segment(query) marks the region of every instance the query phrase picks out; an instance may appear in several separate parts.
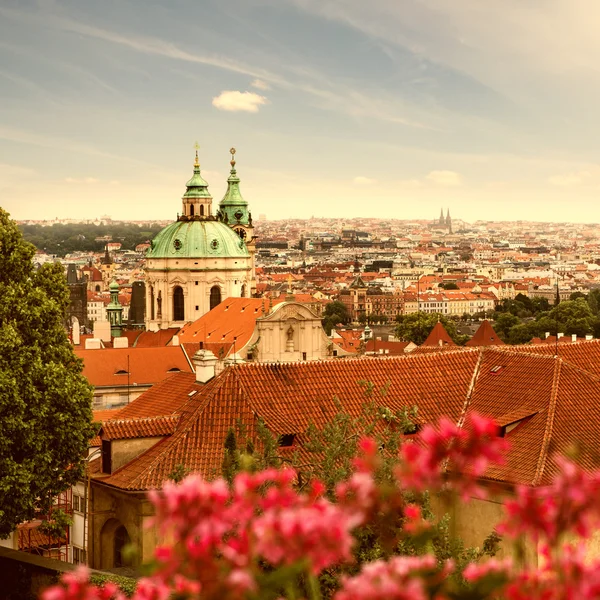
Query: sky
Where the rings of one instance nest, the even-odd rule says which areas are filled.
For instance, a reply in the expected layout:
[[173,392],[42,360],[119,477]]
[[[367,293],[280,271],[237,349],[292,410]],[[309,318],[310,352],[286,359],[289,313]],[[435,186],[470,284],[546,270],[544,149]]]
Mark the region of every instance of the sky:
[[442,207],[458,219],[600,222],[600,67],[599,4],[598,0],[161,0],[0,0],[0,205],[18,219],[90,218],[108,215],[116,219],[171,219],[182,209],[180,199],[193,169],[194,145],[198,141],[201,169],[216,203],[226,190],[231,147],[235,147],[242,192],[254,215],[265,214],[269,219],[323,217],[437,218]]

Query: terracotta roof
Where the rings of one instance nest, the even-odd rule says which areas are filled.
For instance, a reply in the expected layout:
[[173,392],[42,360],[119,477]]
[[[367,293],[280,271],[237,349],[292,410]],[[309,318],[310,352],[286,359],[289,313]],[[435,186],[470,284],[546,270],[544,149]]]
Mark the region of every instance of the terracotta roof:
[[143,394],[144,401],[140,403],[135,400],[120,410],[118,419],[133,419],[180,414],[181,407],[189,400],[193,392],[197,393],[205,387],[201,384],[196,384],[195,373],[175,373],[157,383]]
[[[490,468],[485,477],[493,480],[532,485],[546,484],[555,471],[554,453],[566,451],[576,441],[581,447],[580,462],[589,469],[600,466],[600,457],[596,451],[600,422],[600,377],[583,369],[581,365],[593,362],[596,373],[600,371],[600,343],[591,343],[568,346],[577,352],[557,358],[544,353],[508,347],[464,348],[459,351],[436,352],[398,357],[280,364],[243,364],[230,367],[205,385],[195,383],[193,374],[179,373],[148,390],[119,413],[119,421],[165,415],[180,415],[174,433],[111,475],[102,476],[103,483],[127,490],[144,490],[160,486],[179,463],[210,478],[220,474],[224,439],[230,427],[243,426],[248,437],[255,438],[257,419],[261,417],[275,435],[295,433],[300,448],[309,423],[322,426],[342,410],[354,416],[361,414],[367,401],[395,410],[418,405],[420,422],[435,422],[443,414],[458,424],[471,409],[495,418],[502,426],[517,425],[505,433],[511,445],[506,466]],[[372,387],[372,394],[368,399],[364,390]]]
[[427,338],[421,346],[429,347],[433,347],[456,346],[455,342],[451,338],[440,321],[438,321],[432,330]]
[[242,348],[250,339],[254,330],[257,317],[263,316],[263,310],[267,308],[267,303],[263,299],[247,298],[228,298],[194,322],[183,327],[179,333],[179,343],[194,343],[232,345],[235,337],[236,348]]
[[111,409],[93,410],[93,422],[103,422],[108,420],[117,418],[118,415],[121,409],[117,408]]
[[[558,356],[573,365],[588,372],[600,377],[600,340],[595,340],[559,345],[558,350]],[[541,344],[534,345],[513,346],[509,349],[515,352],[539,354],[554,356],[556,352],[556,345]]]
[[122,419],[110,420],[104,423],[100,431],[100,435],[101,439],[114,440],[120,439],[165,436],[173,434],[179,420],[179,416],[175,415],[150,417],[135,419]]
[[[358,417],[368,399],[394,410],[418,404],[421,418],[433,421],[441,411],[455,419],[459,419],[478,358],[477,350],[453,354],[366,360],[356,359],[307,363],[277,364],[247,364],[231,367],[205,385],[195,384],[193,375],[181,373],[153,387],[122,410],[118,419],[165,414],[182,414],[176,433],[164,441],[102,481],[108,484],[132,490],[157,487],[179,463],[210,478],[220,472],[223,442],[229,428],[242,423],[251,437],[255,434],[257,416],[261,416],[275,433],[303,433],[311,422],[321,426],[339,411],[333,398],[337,398],[344,410]],[[365,396],[366,381],[373,383],[375,391],[370,399]],[[189,396],[195,389],[199,393]]]
[[167,346],[172,339],[174,335],[178,333],[179,329],[177,328],[167,328],[155,332],[147,331],[142,331],[137,337],[135,341],[135,347],[145,348],[156,347],[162,347]]
[[191,372],[191,368],[181,347],[175,346],[157,348],[125,348],[121,349],[107,348],[87,350],[76,347],[74,350],[76,355],[83,360],[84,365],[83,374],[94,387],[100,387],[150,385],[162,380],[173,372],[180,371]]
[[466,344],[466,346],[501,346],[505,344],[497,335],[489,321],[486,318],[482,323],[471,339]]

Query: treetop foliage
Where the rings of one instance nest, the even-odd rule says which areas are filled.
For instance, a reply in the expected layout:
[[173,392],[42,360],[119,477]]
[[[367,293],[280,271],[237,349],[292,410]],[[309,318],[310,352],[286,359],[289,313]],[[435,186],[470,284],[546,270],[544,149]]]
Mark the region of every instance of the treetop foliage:
[[0,209],[0,432],[0,537],[6,537],[20,522],[34,518],[36,509],[47,507],[55,495],[77,481],[83,470],[83,459],[94,432],[91,408],[92,388],[82,374],[82,363],[74,354],[62,324],[69,296],[61,264],[47,264],[35,272],[32,261],[36,249],[24,240],[16,225],[5,211]]
[[141,227],[133,223],[114,223],[107,225],[82,224],[54,224],[50,226],[43,226],[39,224],[24,224],[20,226],[24,239],[32,244],[39,250],[62,257],[69,253],[77,251],[100,252],[104,250],[106,241],[95,241],[100,237],[111,236],[113,242],[121,242],[123,250],[134,250],[136,245],[151,240],[163,227],[159,224],[145,225]]
[[417,345],[421,345],[427,338],[438,321],[441,322],[451,338],[458,345],[464,345],[470,336],[462,335],[457,331],[456,322],[442,314],[417,312],[398,316],[395,334],[396,337],[404,341],[411,341]]

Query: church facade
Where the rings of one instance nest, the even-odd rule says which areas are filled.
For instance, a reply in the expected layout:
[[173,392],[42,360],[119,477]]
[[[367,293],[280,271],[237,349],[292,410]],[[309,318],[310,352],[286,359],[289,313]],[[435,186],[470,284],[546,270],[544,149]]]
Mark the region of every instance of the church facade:
[[243,199],[239,187],[240,180],[235,169],[235,149],[231,148],[231,169],[226,192],[216,212],[213,211],[213,199],[208,189],[208,183],[202,178],[197,150],[192,179],[187,182],[182,201],[182,214],[155,237],[147,254],[146,269],[146,329],[155,331],[172,327],[180,327],[199,318],[228,297],[251,297],[256,291],[255,258],[255,241],[251,215],[247,202]]

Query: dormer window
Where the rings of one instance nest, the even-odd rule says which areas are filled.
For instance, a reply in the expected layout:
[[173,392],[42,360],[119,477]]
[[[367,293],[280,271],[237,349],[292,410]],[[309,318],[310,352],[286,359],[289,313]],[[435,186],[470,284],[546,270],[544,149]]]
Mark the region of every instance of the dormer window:
[[499,437],[505,437],[522,423],[529,420],[536,415],[539,411],[530,409],[525,407],[522,407],[504,415],[503,415],[496,420],[499,427],[498,433]]
[[127,375],[129,374],[127,370],[121,369],[117,371],[116,370],[115,375]]
[[294,445],[296,434],[283,434],[279,436],[278,443],[279,447],[284,448],[288,447],[292,447]]

